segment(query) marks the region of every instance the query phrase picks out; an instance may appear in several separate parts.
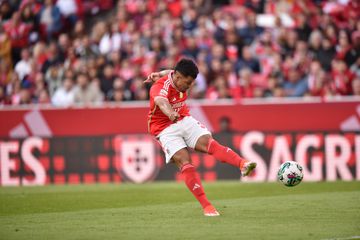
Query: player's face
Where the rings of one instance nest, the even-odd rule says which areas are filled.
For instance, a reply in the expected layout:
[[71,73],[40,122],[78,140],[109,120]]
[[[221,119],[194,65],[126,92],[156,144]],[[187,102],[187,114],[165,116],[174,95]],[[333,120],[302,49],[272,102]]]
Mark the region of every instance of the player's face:
[[173,78],[174,83],[177,89],[182,92],[185,92],[194,84],[195,80],[195,79],[190,76],[186,77],[182,74],[179,72],[175,72]]

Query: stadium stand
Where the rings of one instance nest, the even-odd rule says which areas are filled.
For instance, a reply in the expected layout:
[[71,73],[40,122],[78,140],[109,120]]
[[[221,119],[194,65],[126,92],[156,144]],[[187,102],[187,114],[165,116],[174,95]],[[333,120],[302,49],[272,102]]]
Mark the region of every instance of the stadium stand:
[[14,105],[34,103],[52,103],[57,106],[68,106],[82,101],[100,103],[104,101],[123,102],[121,101],[148,100],[148,87],[142,84],[143,79],[150,73],[157,70],[172,68],[177,60],[185,56],[195,59],[201,71],[189,96],[194,99],[230,99],[255,98],[360,95],[360,5],[359,1],[341,0],[316,1],[304,0],[243,0],[221,1],[199,0],[120,0],[116,1],[110,0],[93,1],[89,0],[0,0],[0,105]]

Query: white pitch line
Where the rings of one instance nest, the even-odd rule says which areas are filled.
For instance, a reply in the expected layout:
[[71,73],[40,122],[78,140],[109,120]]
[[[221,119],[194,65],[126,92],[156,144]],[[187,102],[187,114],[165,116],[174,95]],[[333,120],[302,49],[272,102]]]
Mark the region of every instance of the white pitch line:
[[347,240],[356,239],[360,239],[360,236],[351,236],[349,237],[339,238],[335,238],[321,239],[324,240]]

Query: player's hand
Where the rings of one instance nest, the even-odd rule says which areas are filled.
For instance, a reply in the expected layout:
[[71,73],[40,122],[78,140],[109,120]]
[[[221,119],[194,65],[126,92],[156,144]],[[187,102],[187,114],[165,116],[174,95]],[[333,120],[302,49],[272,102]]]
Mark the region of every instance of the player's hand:
[[171,113],[169,117],[170,120],[175,123],[179,119],[180,115],[178,112],[175,111]]
[[159,72],[154,72],[150,74],[144,82],[145,83],[152,83],[158,80],[161,76]]

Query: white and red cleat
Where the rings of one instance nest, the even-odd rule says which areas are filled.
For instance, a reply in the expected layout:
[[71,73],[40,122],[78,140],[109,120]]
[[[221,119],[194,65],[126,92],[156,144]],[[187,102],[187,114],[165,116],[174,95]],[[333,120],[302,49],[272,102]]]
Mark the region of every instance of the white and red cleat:
[[216,210],[214,206],[210,205],[206,206],[203,210],[204,210],[204,216],[220,216],[220,213]]
[[241,169],[240,167],[241,175],[244,176],[242,177],[247,176],[256,168],[257,164],[257,163],[249,161],[246,161],[243,165]]

